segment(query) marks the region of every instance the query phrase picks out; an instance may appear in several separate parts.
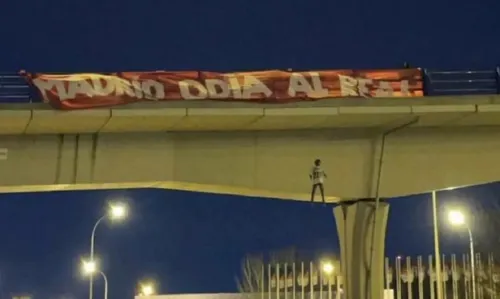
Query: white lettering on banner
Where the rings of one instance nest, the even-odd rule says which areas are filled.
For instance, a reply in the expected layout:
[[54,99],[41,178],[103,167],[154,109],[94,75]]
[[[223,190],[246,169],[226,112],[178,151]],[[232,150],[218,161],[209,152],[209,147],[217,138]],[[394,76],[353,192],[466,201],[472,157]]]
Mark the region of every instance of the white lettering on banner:
[[58,96],[61,101],[73,99],[80,95],[88,97],[107,96],[114,94],[120,97],[124,95],[140,99],[157,100],[165,99],[165,93],[163,84],[154,80],[133,81],[111,76],[97,76],[87,77],[79,75],[80,76],[69,76],[66,80],[34,79],[33,82],[40,91],[45,101],[48,100],[47,92],[55,88]]
[[144,93],[146,99],[151,100],[160,100],[165,99],[165,94],[164,85],[161,83],[154,80],[147,80],[140,82],[142,83],[141,88]]
[[39,90],[44,101],[46,102],[49,100],[47,96],[47,91],[48,91],[55,87],[58,94],[62,91],[64,90],[64,83],[59,81],[51,80],[47,80],[35,79],[34,78],[33,83]]
[[360,96],[365,97],[369,97],[370,95],[369,84],[370,86],[373,82],[372,79],[360,78],[357,79],[358,83],[358,92]]
[[[199,82],[194,80],[183,80],[179,82],[179,86],[181,97],[186,100],[198,100],[207,98],[208,94],[208,92],[206,88]],[[196,94],[191,94],[191,89],[195,89],[196,90]]]
[[345,97],[354,96],[359,96],[357,89],[357,81],[355,78],[348,76],[342,75],[338,75],[339,79],[341,92],[341,96]]
[[225,81],[218,79],[207,79],[206,81],[205,79],[205,84],[207,91],[207,92],[210,96],[210,98],[217,99],[222,99],[227,98],[229,97],[231,92],[230,93],[229,83],[228,85]]
[[91,91],[93,91],[94,90],[90,83],[85,80],[78,80],[80,81],[69,82],[68,87],[66,92],[62,94],[59,91],[59,93],[61,100],[64,100],[70,98],[75,98],[76,95],[89,95]]
[[251,98],[253,94],[264,94],[265,97],[271,97],[273,93],[262,81],[253,76],[245,76],[244,79],[244,84],[242,90],[242,97],[245,98]]
[[[113,93],[115,89],[115,84],[110,84],[107,79],[103,78],[92,78],[91,80],[94,88],[94,95],[97,96],[106,96]],[[114,79],[113,82],[115,81]]]
[[378,97],[392,97],[393,95],[393,90],[389,82],[384,81],[380,81],[379,84],[379,85],[375,92],[375,96]]
[[[218,99],[233,99],[240,100],[256,98],[272,98],[274,93],[285,93],[291,98],[304,95],[309,98],[326,98],[330,95],[330,91],[323,84],[322,78],[318,72],[311,72],[307,73],[291,73],[288,82],[288,86],[283,86],[283,82],[279,82],[279,90],[273,91],[273,81],[268,85],[257,76],[247,75],[243,76],[230,74],[221,78],[207,79],[203,81],[187,79],[167,84],[168,89],[176,87],[172,85],[176,83],[180,93],[180,99],[189,100]],[[162,100],[166,99],[165,83],[156,80],[135,78],[127,79],[116,76],[112,76],[93,74],[80,74],[78,75],[54,76],[43,76],[33,80],[34,85],[38,88],[45,101],[49,100],[51,93],[55,94],[61,101],[71,100],[81,96],[90,98],[112,96],[121,97],[125,96],[139,100]],[[393,86],[397,84],[402,96],[409,96],[409,80],[403,80],[396,82],[392,82],[360,78],[344,75],[333,76],[332,80],[338,78],[340,85],[340,93],[342,97],[392,97],[394,93]]]
[[215,79],[207,79],[203,84],[195,80],[183,80],[179,82],[179,86],[181,97],[187,100],[216,99],[234,98],[235,99],[250,99],[256,94],[261,94],[267,97],[271,97],[273,93],[261,80],[253,76],[243,76],[243,84],[240,84],[237,77],[228,75],[227,80]]
[[234,76],[228,76],[228,82],[229,86],[228,87],[232,92],[235,98],[240,99],[243,97],[242,94],[241,86],[240,85],[239,80],[236,76],[232,75]]
[[401,88],[401,92],[403,96],[410,96],[410,90],[409,81],[407,80],[401,80],[400,82]]
[[[375,84],[372,79],[360,78],[356,78],[348,76],[343,75],[339,75],[341,94],[344,97],[355,96],[370,97],[370,87],[375,88],[375,97],[392,97],[394,93],[393,89],[389,81],[378,81],[377,80]],[[409,96],[409,84],[408,80],[400,80],[400,90],[402,96]]]
[[323,87],[319,73],[315,72],[310,72],[309,74],[311,78],[311,84],[302,73],[292,73],[290,79],[288,89],[288,95],[292,97],[296,97],[297,93],[305,93],[308,97],[315,98],[328,97],[328,89]]

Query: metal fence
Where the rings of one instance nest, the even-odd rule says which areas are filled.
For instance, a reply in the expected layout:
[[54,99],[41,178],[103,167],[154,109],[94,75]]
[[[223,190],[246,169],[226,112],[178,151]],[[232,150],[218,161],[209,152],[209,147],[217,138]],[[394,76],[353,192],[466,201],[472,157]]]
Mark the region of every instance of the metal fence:
[[[423,69],[422,72],[424,84],[424,95],[428,96],[461,95],[477,95],[500,94],[500,66],[495,69],[479,70],[437,70]],[[24,78],[18,74],[12,73],[0,73],[0,103],[21,103],[42,102],[41,98],[32,90]]]
[[[343,278],[339,273],[341,269],[338,262],[334,262],[333,271],[325,272],[321,262],[298,262],[300,263],[270,264],[262,267],[262,275],[257,279],[252,279],[257,286],[251,291],[256,298],[265,299],[336,299],[341,298]],[[385,288],[389,298],[402,299],[433,299],[437,298],[436,274],[433,267],[434,261],[432,256],[420,256],[416,257],[397,257],[393,259],[386,258],[385,265]],[[443,299],[472,299],[471,262],[470,256],[466,254],[460,255],[443,256],[441,260],[443,292]],[[476,287],[477,299],[500,299],[500,267],[495,262],[492,254],[486,255],[477,254],[475,258]],[[261,295],[256,296],[257,290]],[[247,281],[252,281],[247,277]]]
[[0,73],[0,103],[22,103],[41,102],[38,97],[32,95],[32,91],[26,80],[21,76],[17,74]]
[[425,95],[433,96],[444,95],[481,95],[496,94],[500,93],[500,67],[495,70],[477,70],[457,71],[435,70],[424,70],[423,76],[425,88],[424,91]]

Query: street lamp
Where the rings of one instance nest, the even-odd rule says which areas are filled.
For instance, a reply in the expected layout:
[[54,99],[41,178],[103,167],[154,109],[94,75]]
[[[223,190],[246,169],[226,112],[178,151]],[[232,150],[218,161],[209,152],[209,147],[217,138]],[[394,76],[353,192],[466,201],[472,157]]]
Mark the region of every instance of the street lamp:
[[335,267],[334,266],[331,262],[324,262],[322,265],[322,270],[325,274],[330,275],[334,272]]
[[109,208],[109,216],[111,220],[121,220],[125,218],[126,218],[128,210],[126,205],[124,204],[111,204]]
[[[441,256],[439,244],[439,231],[438,220],[437,197],[437,192],[441,190],[433,190],[431,193],[432,195],[432,202],[433,224],[434,237],[435,265],[436,278],[437,290],[437,299],[443,299],[442,271]],[[450,187],[443,189],[440,191],[447,190],[452,190],[456,187]]]
[[459,211],[455,210],[453,210],[449,212],[448,217],[449,221],[452,225],[459,226],[464,225],[465,223],[465,217],[463,213]]
[[448,218],[450,223],[455,226],[463,226],[467,229],[469,236],[470,255],[471,261],[471,265],[472,295],[472,299],[476,299],[476,292],[475,269],[475,263],[474,244],[473,239],[472,232],[468,224],[463,213],[457,210],[449,211]]
[[91,280],[93,276],[97,271],[100,275],[101,275],[104,281],[104,299],[108,299],[108,280],[106,276],[102,271],[98,270],[98,268],[96,262],[92,260],[88,261],[83,261],[82,266],[82,273],[87,276],[89,276]]
[[[91,238],[90,253],[90,262],[94,262],[94,250],[95,236],[96,230],[99,225],[104,219],[108,218],[114,221],[118,221],[122,220],[126,218],[128,213],[128,207],[123,203],[113,203],[109,205],[107,213],[103,216],[97,220],[92,230]],[[93,272],[90,272],[89,287],[89,299],[92,299],[93,295]]]
[[89,275],[96,272],[97,270],[97,265],[95,261],[83,261],[82,264],[82,273],[85,275]]
[[155,292],[155,288],[153,284],[153,283],[150,282],[148,283],[141,284],[140,289],[140,295],[145,296],[150,296],[154,294]]
[[435,269],[436,275],[437,295],[437,299],[443,299],[442,277],[441,260],[441,255],[439,245],[439,229],[438,224],[437,201],[437,192],[435,189],[432,193],[432,201],[433,221],[435,256]]
[[150,296],[156,293],[157,291],[156,282],[150,279],[146,280],[143,280],[138,283],[138,296]]

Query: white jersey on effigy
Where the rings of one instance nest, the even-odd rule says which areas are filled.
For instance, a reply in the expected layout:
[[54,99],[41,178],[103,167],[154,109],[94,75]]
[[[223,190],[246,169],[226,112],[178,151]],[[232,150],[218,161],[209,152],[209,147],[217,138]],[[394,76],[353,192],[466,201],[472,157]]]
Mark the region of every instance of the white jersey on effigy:
[[323,184],[325,176],[326,176],[324,171],[322,170],[320,166],[313,166],[311,172],[312,183],[315,184]]

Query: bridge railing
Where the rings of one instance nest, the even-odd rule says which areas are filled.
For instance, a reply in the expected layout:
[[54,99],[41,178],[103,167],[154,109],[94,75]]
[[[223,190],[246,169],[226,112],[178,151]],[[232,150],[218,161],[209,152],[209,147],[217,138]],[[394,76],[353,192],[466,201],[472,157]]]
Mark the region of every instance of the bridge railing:
[[0,103],[28,103],[32,102],[32,90],[23,77],[17,74],[13,73],[0,73]]
[[476,70],[460,71],[454,70],[424,70],[424,77],[426,89],[424,94],[430,96],[447,95],[482,95],[495,94],[499,93],[500,84],[499,83],[499,68],[495,70]]
[[[423,69],[424,93],[425,96],[440,96],[463,95],[487,95],[500,94],[500,66],[495,69],[483,70],[441,70]],[[21,75],[14,73],[0,73],[0,103],[24,103],[41,102],[41,99]]]

